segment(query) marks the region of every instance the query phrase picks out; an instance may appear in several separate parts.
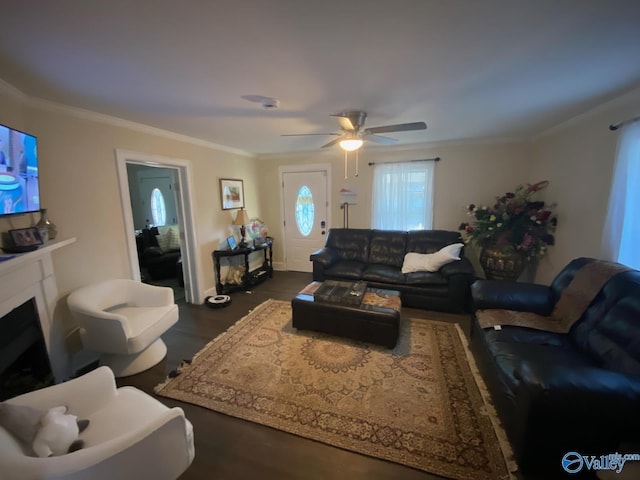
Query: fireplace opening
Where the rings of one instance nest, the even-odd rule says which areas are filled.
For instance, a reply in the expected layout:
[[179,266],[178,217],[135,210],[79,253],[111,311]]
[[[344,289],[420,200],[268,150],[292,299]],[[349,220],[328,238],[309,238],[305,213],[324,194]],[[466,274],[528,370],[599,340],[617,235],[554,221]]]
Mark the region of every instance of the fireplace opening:
[[13,310],[0,319],[0,401],[54,384],[54,379],[34,299],[31,299]]

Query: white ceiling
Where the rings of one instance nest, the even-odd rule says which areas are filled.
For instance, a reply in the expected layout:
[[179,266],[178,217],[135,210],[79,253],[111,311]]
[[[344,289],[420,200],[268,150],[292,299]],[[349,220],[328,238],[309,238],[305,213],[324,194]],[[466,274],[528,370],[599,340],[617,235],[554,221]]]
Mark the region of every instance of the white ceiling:
[[[193,0],[39,0],[2,2],[0,10],[0,77],[31,96],[99,112],[257,154],[317,149],[333,137],[281,137],[285,133],[337,132],[339,122],[329,114],[355,109],[368,111],[367,127],[425,120],[428,130],[390,134],[404,144],[477,138],[520,138],[533,136],[626,91],[640,86],[640,1],[636,0]],[[281,101],[279,110],[264,110],[260,104],[243,99],[247,94],[273,97]]]

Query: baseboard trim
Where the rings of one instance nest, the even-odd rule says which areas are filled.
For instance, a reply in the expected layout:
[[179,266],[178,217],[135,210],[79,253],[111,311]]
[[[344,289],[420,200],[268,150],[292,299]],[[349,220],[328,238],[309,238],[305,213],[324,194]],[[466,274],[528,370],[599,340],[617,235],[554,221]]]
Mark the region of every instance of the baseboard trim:
[[198,304],[204,304],[205,299],[209,296],[215,296],[219,293],[216,290],[215,286],[211,288],[204,291],[202,298],[198,298]]

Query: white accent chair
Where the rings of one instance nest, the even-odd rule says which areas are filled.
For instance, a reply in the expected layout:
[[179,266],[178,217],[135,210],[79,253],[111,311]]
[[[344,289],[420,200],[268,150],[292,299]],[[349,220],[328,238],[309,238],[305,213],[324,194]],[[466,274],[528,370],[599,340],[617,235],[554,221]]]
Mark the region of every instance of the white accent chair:
[[137,480],[142,479],[175,480],[187,469],[194,459],[194,441],[192,424],[187,420],[182,409],[177,407],[169,408],[147,394],[133,387],[116,388],[113,372],[107,367],[99,368],[70,381],[24,394],[5,401],[11,404],[28,406],[43,411],[56,406],[67,405],[69,412],[81,419],[89,419],[89,426],[79,435],[84,442],[84,447],[74,452],[59,456],[44,458],[33,456],[29,445],[24,445],[0,425],[0,478],[10,480],[114,480]]
[[86,349],[101,353],[100,364],[109,366],[118,378],[133,375],[150,368],[158,363],[165,357],[167,349],[160,336],[178,321],[178,308],[174,301],[173,290],[168,287],[155,286],[128,279],[111,279],[79,288],[70,294],[67,301],[69,308],[79,327],[82,344]]

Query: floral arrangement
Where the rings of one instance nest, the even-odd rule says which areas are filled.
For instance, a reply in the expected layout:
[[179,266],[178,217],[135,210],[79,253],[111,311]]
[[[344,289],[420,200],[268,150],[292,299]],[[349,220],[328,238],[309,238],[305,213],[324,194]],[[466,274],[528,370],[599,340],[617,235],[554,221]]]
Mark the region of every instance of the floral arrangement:
[[459,227],[465,234],[465,243],[473,242],[483,248],[491,247],[506,253],[520,252],[529,262],[546,255],[547,246],[554,245],[555,239],[553,234],[557,225],[557,217],[551,212],[555,205],[545,205],[544,201],[533,200],[532,196],[548,186],[549,181],[542,181],[534,184],[525,184],[517,186],[515,190],[496,198],[496,203],[491,207],[485,206],[467,205],[467,215],[474,217],[472,222],[463,222]]

